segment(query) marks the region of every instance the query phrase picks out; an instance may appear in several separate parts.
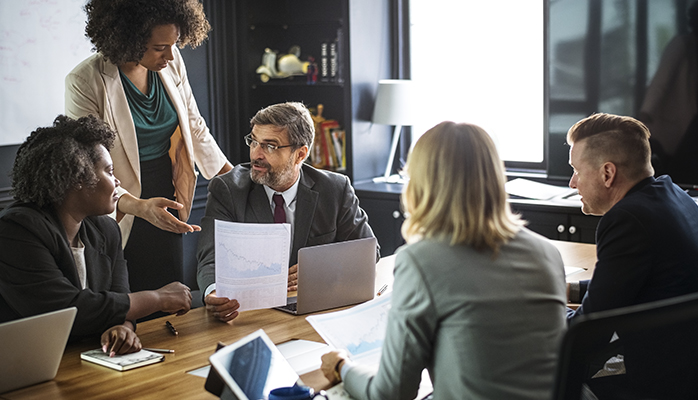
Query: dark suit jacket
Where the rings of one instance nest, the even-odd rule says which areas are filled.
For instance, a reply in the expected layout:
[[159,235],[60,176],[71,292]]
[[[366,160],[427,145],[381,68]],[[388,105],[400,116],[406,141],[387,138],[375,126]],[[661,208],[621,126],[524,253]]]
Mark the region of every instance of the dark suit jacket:
[[[294,235],[292,249],[290,256],[290,266],[297,263],[297,253],[300,248],[374,236],[369,224],[366,213],[359,207],[359,202],[347,176],[317,169],[303,163],[296,201]],[[201,232],[198,243],[198,285],[202,292],[215,281],[214,220],[255,223],[273,223],[273,216],[268,198],[262,185],[251,182],[249,163],[237,165],[232,171],[212,179],[210,183],[205,215],[201,221]]]
[[114,220],[106,216],[89,217],[83,220],[79,233],[85,249],[88,289],[81,289],[73,256],[62,225],[52,211],[38,208],[35,204],[14,203],[0,213],[0,323],[73,306],[77,307],[78,311],[70,336],[98,335],[110,327],[123,323],[130,306],[128,276],[121,245],[121,236],[118,226]]
[[[593,278],[581,285],[582,291],[586,290],[580,307],[571,317],[579,315],[674,297],[698,291],[698,205],[666,175],[657,179],[650,177],[637,184],[601,218],[597,230],[597,262]],[[696,332],[692,326],[681,329],[640,336],[619,333],[624,347],[627,376],[630,384],[652,398],[683,398],[681,392],[698,390],[698,351],[694,345],[695,339],[689,331]]]

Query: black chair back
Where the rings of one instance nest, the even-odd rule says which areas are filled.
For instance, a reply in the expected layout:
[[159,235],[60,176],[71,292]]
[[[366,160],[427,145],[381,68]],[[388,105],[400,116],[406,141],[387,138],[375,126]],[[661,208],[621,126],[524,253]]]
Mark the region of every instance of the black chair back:
[[554,400],[579,400],[582,393],[582,386],[588,375],[588,365],[592,357],[608,344],[614,332],[628,332],[634,334],[640,334],[658,328],[668,327],[685,323],[698,321],[698,293],[663,300],[584,315],[575,318],[572,322],[562,341],[553,396]]

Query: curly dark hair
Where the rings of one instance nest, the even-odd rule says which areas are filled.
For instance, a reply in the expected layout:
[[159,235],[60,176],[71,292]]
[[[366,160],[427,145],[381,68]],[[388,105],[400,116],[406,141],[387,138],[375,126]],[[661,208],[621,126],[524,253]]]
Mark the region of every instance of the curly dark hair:
[[194,49],[206,39],[211,28],[203,10],[203,6],[199,0],[90,0],[85,6],[87,17],[86,35],[91,41],[94,49],[115,65],[120,65],[127,62],[137,62],[141,60],[145,52],[154,27],[161,25],[175,24],[180,30],[180,36],[177,43],[180,48],[190,45]]
[[60,114],[54,121],[52,126],[36,129],[18,149],[12,172],[12,192],[16,199],[26,202],[32,202],[41,207],[60,205],[69,189],[80,186],[93,187],[99,182],[94,168],[101,156],[97,149],[97,145],[102,145],[109,151],[113,146],[115,134],[107,124],[91,115],[76,120]]

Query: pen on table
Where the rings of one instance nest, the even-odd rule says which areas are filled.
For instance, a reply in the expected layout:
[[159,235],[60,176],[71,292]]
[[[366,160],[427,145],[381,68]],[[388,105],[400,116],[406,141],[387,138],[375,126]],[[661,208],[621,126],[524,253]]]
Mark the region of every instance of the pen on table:
[[377,296],[379,296],[387,289],[388,285],[386,284],[384,284],[380,289],[377,294]]
[[145,350],[158,353],[175,353],[175,350],[171,349],[167,349],[149,348],[143,348],[141,349]]
[[172,334],[177,335],[178,335],[178,333],[174,326],[168,321],[165,322],[165,323],[167,327],[171,332]]

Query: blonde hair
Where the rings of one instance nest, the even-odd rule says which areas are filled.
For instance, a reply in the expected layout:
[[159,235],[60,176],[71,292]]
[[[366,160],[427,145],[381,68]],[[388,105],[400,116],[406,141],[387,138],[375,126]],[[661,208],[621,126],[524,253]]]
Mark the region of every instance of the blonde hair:
[[490,249],[496,253],[500,245],[514,237],[524,223],[519,217],[511,212],[504,187],[505,180],[504,167],[491,138],[482,128],[471,124],[457,124],[453,122],[442,122],[429,130],[419,139],[408,158],[406,170],[410,179],[403,192],[402,201],[407,217],[402,227],[402,234],[409,241],[420,238],[431,238],[450,239],[451,245],[460,244],[470,245],[478,250]]

